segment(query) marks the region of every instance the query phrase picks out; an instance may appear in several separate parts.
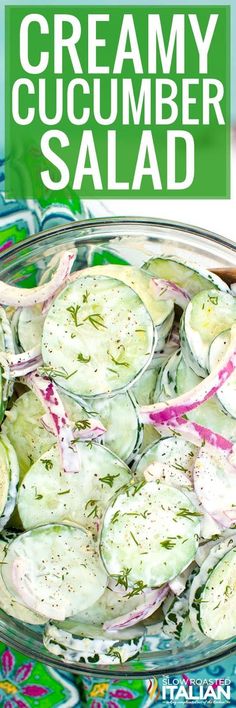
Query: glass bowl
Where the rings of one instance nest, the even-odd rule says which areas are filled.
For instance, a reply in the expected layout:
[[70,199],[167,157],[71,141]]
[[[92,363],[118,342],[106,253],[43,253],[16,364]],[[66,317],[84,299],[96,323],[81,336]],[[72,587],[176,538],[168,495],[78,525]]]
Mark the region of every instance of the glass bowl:
[[[1,255],[0,264],[0,278],[9,283],[29,287],[35,285],[53,255],[63,249],[76,245],[78,253],[74,267],[74,271],[92,264],[112,262],[127,262],[140,267],[149,257],[160,254],[176,255],[204,267],[236,266],[236,245],[217,235],[187,225],[147,218],[130,218],[112,217],[89,220],[71,224],[30,237],[25,241],[12,247]],[[206,639],[197,639],[186,645],[166,639],[163,635],[147,637],[142,653],[135,659],[123,666],[110,666],[75,664],[66,664],[46,651],[42,644],[42,630],[17,621],[0,611],[0,640],[29,655],[48,664],[63,670],[67,669],[75,673],[85,673],[97,676],[145,676],[174,673],[193,669],[230,655],[236,650],[236,639],[216,643]]]

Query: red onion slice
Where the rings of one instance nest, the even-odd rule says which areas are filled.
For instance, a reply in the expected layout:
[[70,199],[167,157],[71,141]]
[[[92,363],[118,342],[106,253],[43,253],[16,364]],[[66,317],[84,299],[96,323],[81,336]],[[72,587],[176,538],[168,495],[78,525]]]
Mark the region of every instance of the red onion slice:
[[[73,422],[71,425],[73,432],[73,436],[76,440],[78,438],[82,440],[92,440],[102,436],[106,432],[106,428],[103,425],[99,419],[91,416],[88,422],[91,425],[87,428],[79,430],[73,427]],[[46,413],[41,419],[44,426],[47,431],[53,433],[54,431],[53,427],[51,423],[51,417]],[[71,444],[74,444],[73,440]]]
[[193,410],[200,405],[214,396],[220,388],[235,370],[236,366],[236,325],[234,324],[231,329],[231,336],[230,343],[224,356],[217,367],[211,373],[196,386],[188,392],[168,401],[168,403],[159,403],[149,406],[142,407],[140,410],[140,416],[143,423],[156,425],[164,423],[183,415]]
[[160,424],[155,424],[155,427],[163,434],[170,434],[171,431],[175,434],[180,435],[187,441],[199,447],[205,442],[223,451],[226,455],[234,452],[234,444],[226,438],[206,427],[194,422],[189,421],[182,417],[179,417],[175,419],[171,419],[168,424],[166,423]]
[[223,512],[218,511],[214,513],[214,517],[212,513],[212,518],[219,524],[223,527],[226,528],[232,528],[236,522],[236,512],[231,509],[232,510],[227,510]]
[[68,276],[70,272],[76,256],[76,249],[72,249],[69,251],[62,252],[57,270],[49,282],[34,288],[20,288],[8,284],[3,281],[0,281],[0,304],[16,307],[21,306],[25,307],[44,302],[49,299],[62,284]]
[[90,427],[83,430],[74,429],[74,434],[75,438],[79,437],[81,439],[88,440],[92,440],[102,436],[106,431],[106,429],[98,418],[92,417],[89,419]]
[[78,473],[80,468],[80,459],[76,444],[72,445],[74,436],[68,417],[54,383],[48,378],[37,373],[32,373],[22,379],[25,384],[38,396],[45,408],[50,419],[50,427],[57,439],[59,446],[64,471],[70,473]]
[[175,304],[179,306],[181,309],[185,310],[190,300],[190,296],[186,290],[178,286],[174,283],[168,280],[152,278],[152,286],[154,295],[162,300],[173,300]]
[[119,617],[104,623],[103,628],[109,632],[118,631],[132,626],[145,619],[154,613],[156,609],[158,609],[164,600],[169,591],[169,586],[167,585],[162,586],[162,587],[148,591],[142,594],[143,600],[137,607],[137,608]]
[[23,376],[28,374],[37,369],[42,362],[41,349],[38,345],[30,350],[21,353],[15,354],[10,354],[6,353],[6,358],[10,367],[11,376],[15,378]]

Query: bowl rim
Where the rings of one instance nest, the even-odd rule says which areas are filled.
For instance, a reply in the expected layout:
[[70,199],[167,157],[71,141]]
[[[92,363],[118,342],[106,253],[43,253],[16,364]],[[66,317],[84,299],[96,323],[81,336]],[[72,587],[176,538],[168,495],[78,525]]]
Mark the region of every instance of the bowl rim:
[[[129,216],[105,216],[103,217],[85,218],[44,230],[31,235],[4,250],[0,254],[0,261],[9,256],[13,255],[24,248],[32,245],[39,244],[47,238],[56,234],[60,235],[69,233],[79,229],[86,231],[91,228],[102,227],[117,225],[122,226],[135,226],[156,227],[161,230],[169,229],[171,231],[178,231],[181,233],[196,236],[213,242],[230,249],[236,253],[236,244],[228,238],[219,234],[216,232],[182,222],[153,217]],[[83,240],[85,235],[83,234]],[[135,237],[135,234],[131,237]]]
[[[206,666],[227,658],[236,653],[236,645],[231,645],[222,652],[214,656],[205,657],[190,662],[186,660],[176,666],[170,667],[162,666],[154,668],[133,670],[128,668],[130,664],[121,665],[123,671],[116,671],[116,667],[112,672],[105,664],[102,669],[94,665],[82,664],[77,666],[73,663],[67,662],[65,663],[60,659],[54,656],[48,652],[48,656],[40,656],[37,650],[27,646],[27,649],[19,640],[10,638],[0,630],[0,640],[16,650],[41,663],[47,664],[57,670],[64,671],[77,675],[85,674],[94,676],[98,678],[104,678],[105,675],[112,680],[118,676],[121,678],[150,678],[150,676],[168,676],[172,674],[177,675],[187,670],[192,671],[203,668]],[[141,656],[141,660],[145,658],[145,653]],[[155,662],[155,656],[150,661]]]

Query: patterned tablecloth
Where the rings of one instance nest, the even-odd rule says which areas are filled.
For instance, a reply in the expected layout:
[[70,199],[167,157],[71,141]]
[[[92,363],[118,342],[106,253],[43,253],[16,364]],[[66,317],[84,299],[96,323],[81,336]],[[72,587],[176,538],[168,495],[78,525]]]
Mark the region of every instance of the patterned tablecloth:
[[[76,677],[64,672],[59,672],[49,667],[35,661],[0,643],[0,707],[5,708],[72,708],[78,707],[103,708],[147,708],[154,705],[163,706],[169,705],[188,708],[192,705],[198,708],[215,703],[212,699],[202,701],[197,699],[191,700],[181,699],[171,701],[170,689],[167,694],[163,694],[163,686],[167,679],[153,677],[147,680],[135,679],[99,680],[86,677]],[[186,686],[197,681],[198,687],[200,682],[203,686],[212,681],[214,687],[223,679],[230,682],[231,696],[229,703],[224,699],[214,704],[223,708],[236,706],[236,658],[226,659],[223,663],[212,664],[203,669],[190,672],[186,675],[176,677],[171,675],[168,678],[168,686],[176,686],[177,681]]]
[[[125,708],[126,704],[131,708],[146,708],[155,704],[161,705],[184,706],[205,706],[213,703],[212,698],[202,701],[197,698],[198,688],[194,689],[195,697],[192,701],[187,699],[171,700],[171,690],[164,691],[167,679],[152,677],[146,680],[119,679],[111,681],[104,678],[100,681],[86,676],[76,677],[64,672],[59,672],[49,667],[34,661],[9,647],[0,643],[0,705],[4,708],[46,708],[90,706],[90,708]],[[17,242],[22,240],[32,233],[86,216],[79,199],[73,198],[65,205],[44,203],[8,201],[4,199],[4,194],[0,192],[0,252]],[[168,676],[168,686],[185,685],[207,685],[206,682],[212,682],[215,687],[222,679],[230,681],[231,694],[230,703],[223,699],[216,705],[227,706],[236,706],[236,658],[232,657],[222,663],[212,664],[204,669],[190,672],[183,676]],[[0,161],[0,187],[4,180],[3,165]]]

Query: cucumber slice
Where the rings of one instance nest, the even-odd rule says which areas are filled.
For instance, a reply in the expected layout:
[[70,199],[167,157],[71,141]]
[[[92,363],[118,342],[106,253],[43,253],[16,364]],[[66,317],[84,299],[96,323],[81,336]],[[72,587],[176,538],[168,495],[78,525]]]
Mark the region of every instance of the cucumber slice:
[[218,288],[223,291],[229,291],[228,287],[224,281],[216,275],[210,272],[183,262],[174,256],[169,256],[167,257],[163,255],[156,258],[152,258],[143,265],[143,269],[157,277],[168,280],[187,290],[191,298],[197,293],[203,290],[209,290],[213,287]]
[[152,362],[143,374],[138,380],[132,389],[133,394],[137,402],[140,406],[147,405],[154,403],[154,394],[156,386],[157,379],[160,368],[159,366],[153,366],[154,358],[153,358]]
[[[188,419],[206,427],[232,440],[236,440],[236,421],[222,409],[216,396],[215,396],[204,403],[191,412],[186,415]],[[177,396],[190,390],[201,381],[201,380],[192,369],[188,367],[183,357],[180,359],[177,371],[176,378]]]
[[0,435],[0,530],[2,530],[9,520],[15,506],[17,491],[17,486],[19,478],[19,468],[15,450],[6,436],[2,432]]
[[213,570],[205,586],[201,600],[200,611],[200,617],[201,629],[205,635],[215,640],[223,640],[228,639],[236,635],[236,619],[235,596],[236,566],[236,548],[226,554]]
[[[220,389],[219,389],[217,393],[217,397],[224,409],[228,414],[234,418],[236,418],[236,375],[234,372]],[[215,368],[220,361],[224,355],[227,348],[229,344],[230,338],[230,330],[228,330],[219,334],[213,341],[210,347],[209,356],[209,368],[210,372]]]
[[104,516],[100,543],[101,556],[108,573],[118,579],[126,577],[128,584],[132,585],[140,581],[149,587],[160,586],[175,577],[186,568],[194,557],[198,544],[198,535],[200,530],[199,517],[198,513],[185,494],[170,486],[153,482],[146,483],[142,482],[136,485],[130,485],[116,497]]
[[135,456],[141,445],[143,433],[143,425],[139,420],[137,408],[134,398],[130,393],[119,394],[108,398],[97,398],[91,399],[90,405],[92,409],[97,415],[102,422],[106,430],[102,438],[102,442],[121,459],[128,462]]
[[8,437],[15,449],[19,463],[20,475],[20,482],[28,470],[37,459],[52,446],[55,440],[54,436],[44,428],[41,419],[45,412],[40,401],[32,391],[27,391],[16,400],[11,409],[6,412],[6,417],[3,423],[2,430]]
[[77,662],[90,664],[111,665],[123,664],[136,656],[140,651],[142,647],[144,635],[132,637],[133,632],[131,632],[131,639],[127,633],[122,632],[111,635],[94,628],[86,627],[90,634],[86,637],[80,634],[80,625],[71,622],[65,623],[68,629],[62,629],[50,621],[45,628],[43,640],[45,646],[50,652],[59,657],[66,663]]
[[[136,403],[133,395],[129,392],[114,395],[107,398],[99,397],[92,398],[88,401],[78,397],[65,395],[64,389],[60,389],[60,395],[71,419],[80,430],[80,422],[87,421],[92,422],[94,415],[100,419],[106,429],[102,436],[97,441],[107,447],[119,457],[126,462],[131,461],[142,444],[143,432],[143,426],[139,419]],[[91,438],[88,426],[88,433],[87,440]],[[86,427],[83,436],[86,440]],[[73,401],[76,403],[73,410]]]
[[213,547],[209,552],[198,573],[195,577],[191,585],[189,601],[190,605],[190,620],[196,632],[201,632],[212,639],[218,640],[222,640],[230,638],[236,634],[235,596],[234,591],[235,586],[236,564],[236,536],[233,535]]
[[211,537],[206,540],[200,539],[199,546],[195,558],[197,564],[200,568],[208,556],[211,549],[219,542],[225,538],[225,530],[232,535],[232,529],[223,530],[221,526],[216,524],[216,531]]
[[[163,609],[163,605],[154,612],[152,616],[148,617],[144,622],[146,633],[146,640],[150,637],[156,637],[158,636],[165,639],[166,638],[163,632],[163,624],[164,618]],[[148,641],[147,642],[148,649],[150,645]],[[146,641],[145,642],[145,648],[146,646]]]
[[[184,357],[182,356],[178,363],[178,367],[176,373],[176,395],[178,396],[193,388],[200,382],[202,377],[200,377],[188,366]],[[204,405],[206,404],[201,404]]]
[[156,399],[156,391],[162,370],[165,365],[172,355],[173,351],[167,340],[162,351],[155,353],[148,367],[133,387],[133,393],[139,406],[147,406],[150,404],[155,403]]
[[[175,314],[174,309],[173,310],[160,325],[156,325],[156,330],[157,340],[155,348],[155,352],[159,352],[163,350],[166,341],[168,337],[169,336],[174,323],[174,318]],[[159,304],[162,300],[160,299],[158,300]],[[169,303],[170,301],[165,301]],[[173,307],[173,303],[171,300],[172,304]]]
[[9,592],[20,602],[30,609],[48,618],[63,620],[90,606],[103,594],[107,581],[107,577],[101,563],[94,543],[86,530],[75,526],[51,524],[31,530],[18,536],[9,545],[6,552],[5,561],[1,568],[3,579]]
[[220,333],[231,327],[236,319],[236,299],[229,293],[213,290],[203,291],[194,296],[183,314],[181,332],[181,344],[184,353],[186,349],[186,341],[188,346],[188,356],[190,354],[192,368],[198,373],[202,372],[202,375],[207,375],[208,371],[209,349],[214,338]]
[[180,326],[179,330],[181,349],[182,355],[188,369],[193,372],[196,376],[203,378],[205,376],[205,372],[202,368],[197,360],[193,358],[193,355],[186,335],[185,326],[185,321],[182,315],[180,322]]
[[[126,592],[123,587],[124,594],[106,588],[102,596],[91,606],[82,612],[77,613],[72,622],[76,622],[76,626],[78,630],[79,635],[87,637],[98,636],[99,631],[102,637],[104,634],[103,626],[106,621],[113,620],[137,609],[142,600],[140,596],[143,596],[142,591],[135,590],[134,594]],[[139,624],[121,631],[125,631],[125,636],[131,637],[142,636],[143,632],[143,627]],[[109,631],[109,636],[115,633],[116,636],[118,630]],[[65,623],[60,623],[61,629],[65,628]],[[68,629],[68,619],[66,625]]]
[[78,277],[93,276],[106,276],[112,279],[117,279],[134,290],[143,302],[153,321],[158,330],[159,336],[166,337],[170,330],[173,322],[174,312],[173,304],[171,300],[164,301],[159,298],[155,298],[152,286],[152,278],[142,270],[129,265],[106,264],[101,266],[94,266],[77,273]]
[[42,309],[41,305],[36,305],[32,307],[22,308],[20,311],[18,321],[18,340],[21,348],[25,351],[30,350],[37,346],[37,345],[41,345],[42,335],[43,329],[43,325],[45,317],[42,313]]
[[18,493],[18,510],[23,527],[27,529],[52,522],[61,522],[68,520],[89,529],[96,533],[98,524],[110,500],[118,489],[130,481],[130,472],[127,466],[107,448],[96,443],[77,442],[80,461],[80,469],[79,474],[68,473],[63,475],[60,456],[57,446],[55,445],[37,460],[25,476]]
[[[33,612],[25,607],[17,601],[11,593],[9,593],[3,580],[0,572],[0,608],[9,615],[14,618],[22,622],[29,624],[37,625],[41,625],[45,623],[45,618],[36,613]],[[7,548],[7,544],[0,538],[0,570],[2,565],[5,561],[5,557]]]
[[144,451],[134,469],[134,475],[140,480],[142,480],[144,471],[152,464],[158,462],[168,464],[176,470],[185,474],[188,480],[191,480],[195,461],[198,452],[198,448],[184,440],[182,437],[170,436],[168,437],[162,438],[151,445]]
[[186,587],[182,594],[178,596],[173,595],[164,602],[163,607],[164,618],[163,625],[163,630],[166,635],[183,643],[190,640],[190,639],[194,633],[194,630],[191,624],[189,616],[189,596],[191,584],[194,577],[197,572],[196,568],[191,572],[187,582]]
[[157,430],[156,430],[152,424],[144,424],[143,429],[143,439],[141,447],[139,451],[138,459],[139,459],[139,455],[143,452],[154,442],[160,439],[160,435]]
[[196,495],[193,495],[193,491],[192,484],[189,479],[186,475],[170,465],[171,464],[155,462],[150,465],[144,472],[144,478],[146,482],[152,482],[163,483],[181,490],[189,497],[191,502],[197,507],[198,501]]
[[[132,389],[133,394],[139,406],[148,405],[154,403],[154,393],[161,364],[157,363],[158,357],[154,356],[149,366],[139,379]],[[137,454],[142,453],[151,443],[160,438],[160,436],[156,429],[151,425],[144,423],[142,433],[142,442]]]
[[173,336],[173,341],[170,339],[166,341],[162,351],[156,354],[155,355],[150,366],[155,364],[156,370],[156,384],[152,396],[152,400],[140,404],[142,405],[146,405],[154,403],[161,399],[164,400],[170,396],[175,396],[175,385],[176,369],[178,364],[178,360],[180,356],[180,350],[176,343],[178,341],[179,345],[179,340],[176,336],[175,330]]
[[42,345],[42,353],[46,372],[60,385],[68,391],[82,397],[109,394],[126,389],[134,383],[136,379],[148,365],[152,357],[155,344],[154,326],[149,314],[137,294],[122,282],[107,277],[97,276],[95,277],[79,277],[64,289],[52,304],[44,322]]
[[154,396],[154,402],[161,401],[165,401],[169,398],[174,398],[176,395],[176,374],[178,365],[181,355],[181,350],[177,350],[168,360],[164,366],[160,370],[155,389]]

